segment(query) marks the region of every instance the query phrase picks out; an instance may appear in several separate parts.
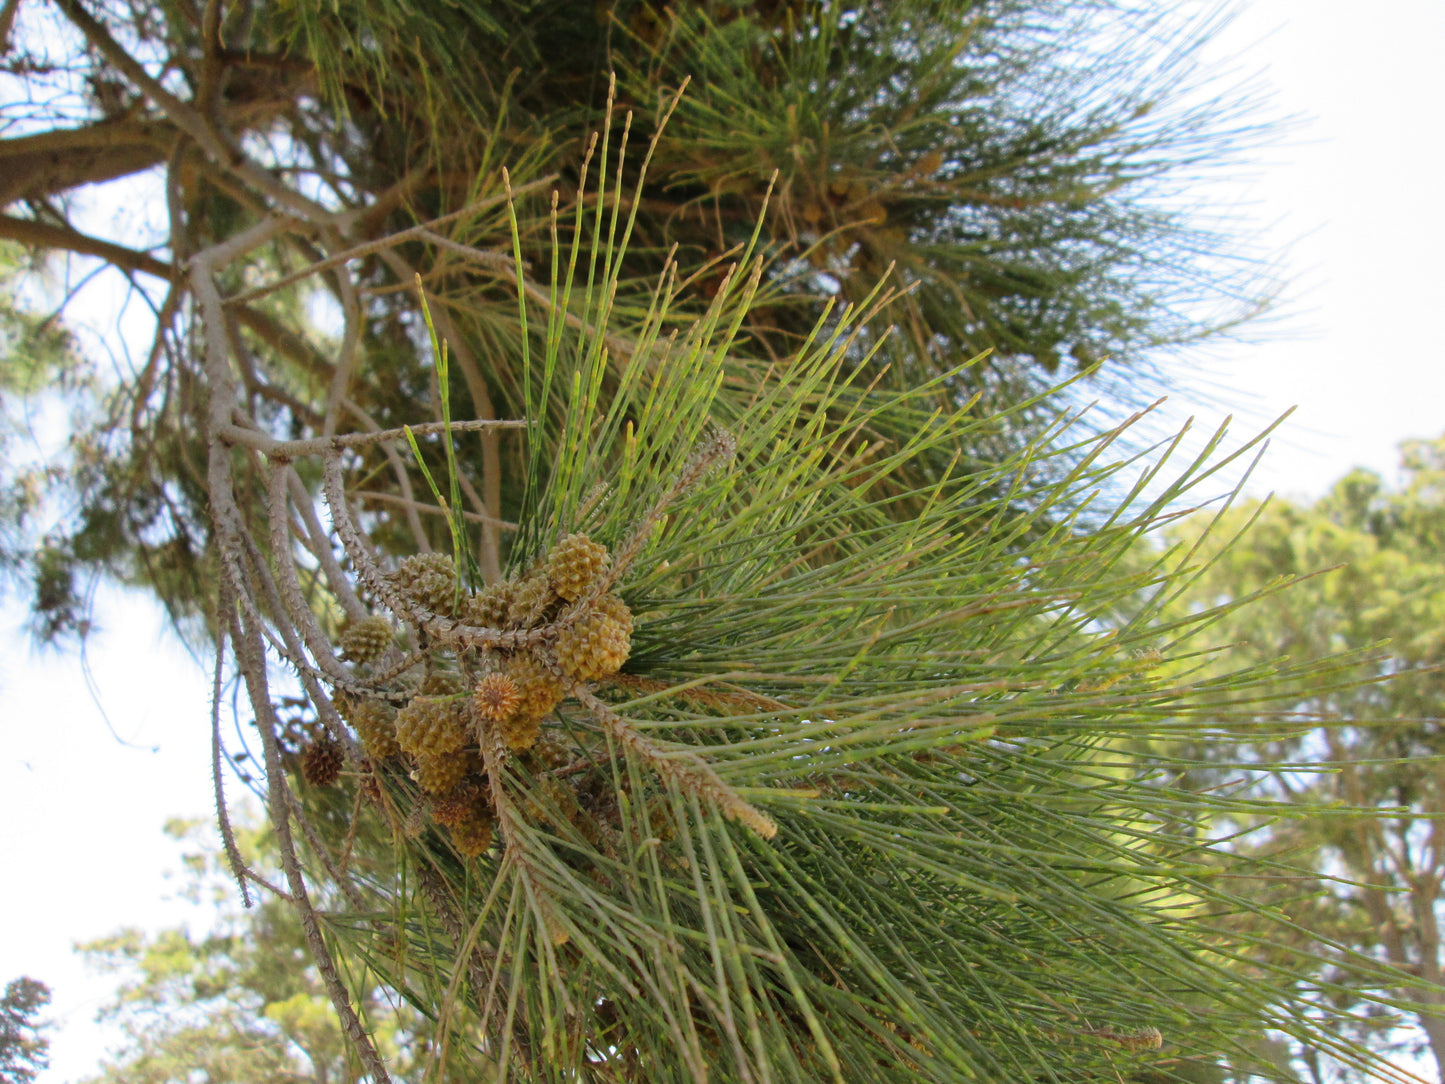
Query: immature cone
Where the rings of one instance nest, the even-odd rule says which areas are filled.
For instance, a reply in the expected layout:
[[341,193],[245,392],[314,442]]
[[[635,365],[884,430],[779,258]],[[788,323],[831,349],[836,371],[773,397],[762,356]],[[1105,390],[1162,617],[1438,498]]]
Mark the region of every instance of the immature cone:
[[424,791],[432,795],[445,795],[456,789],[470,774],[479,773],[482,768],[480,758],[473,753],[457,753],[416,757],[417,768],[411,775]]
[[621,598],[611,593],[600,598],[592,611],[559,633],[555,648],[558,663],[567,674],[579,681],[592,681],[618,671],[630,654],[630,638],[633,625],[631,612]]
[[340,694],[336,696],[334,703],[342,717],[355,729],[368,756],[376,760],[382,760],[398,755],[401,750],[396,740],[395,709],[383,701]]
[[522,628],[536,624],[558,600],[555,592],[544,573],[532,572],[514,584],[505,622],[510,626]]
[[564,698],[564,688],[555,675],[531,656],[523,654],[512,658],[507,665],[506,676],[511,679],[517,690],[518,702],[510,717],[500,722],[499,731],[506,745],[515,752],[530,748],[538,736],[541,722]]
[[480,814],[450,827],[450,833],[453,844],[462,856],[469,859],[481,856],[490,848],[493,837],[493,819],[488,815]]
[[496,629],[500,629],[506,626],[509,609],[515,593],[515,585],[510,581],[502,581],[489,586],[467,601],[463,611],[463,619],[467,624]]
[[481,793],[479,787],[469,781],[464,781],[444,794],[433,796],[430,802],[430,810],[433,820],[444,826],[453,826],[473,816],[480,803]]
[[469,741],[469,713],[465,700],[442,697],[416,696],[396,716],[396,740],[403,750],[414,757],[438,756],[460,751]]
[[451,558],[443,554],[432,553],[405,558],[391,578],[401,593],[410,601],[441,616],[455,616],[455,605],[458,600],[458,577],[455,564]]
[[544,570],[552,588],[559,597],[568,602],[576,601],[607,568],[609,557],[607,549],[584,534],[577,533],[565,536],[558,542],[549,555]]
[[328,736],[320,739],[308,746],[303,755],[301,768],[303,777],[307,782],[315,786],[330,786],[339,779],[344,763],[344,756],[340,744]]
[[389,622],[382,616],[370,616],[352,625],[342,633],[339,643],[345,658],[355,663],[369,663],[384,654],[393,643],[393,631]]
[[478,716],[491,723],[502,723],[514,713],[522,702],[522,696],[514,680],[506,674],[493,673],[483,677],[474,691],[473,703]]

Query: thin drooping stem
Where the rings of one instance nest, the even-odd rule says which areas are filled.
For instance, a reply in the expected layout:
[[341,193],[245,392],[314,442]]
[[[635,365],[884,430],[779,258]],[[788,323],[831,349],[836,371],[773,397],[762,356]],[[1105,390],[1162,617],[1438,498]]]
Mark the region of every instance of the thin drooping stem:
[[273,459],[284,460],[333,454],[345,449],[354,449],[390,441],[405,440],[407,428],[416,436],[432,435],[452,431],[468,431],[525,428],[525,422],[505,419],[479,419],[461,421],[425,423],[367,433],[355,433],[288,441],[277,440],[260,430],[224,423],[215,431],[218,438],[226,443],[250,447]]
[[311,851],[322,865],[329,879],[338,886],[353,909],[358,912],[364,912],[368,909],[365,901],[350,878],[342,872],[340,864],[333,859],[330,852],[307,817],[301,804],[292,793],[290,797],[292,814],[301,827]]
[[367,610],[334,555],[330,537],[321,525],[313,500],[293,467],[287,467],[287,481],[289,492],[306,528],[306,548],[315,557],[325,576],[327,584],[344,609],[348,620],[355,622],[367,617]]
[[226,638],[226,624],[218,614],[211,706],[211,742],[214,797],[218,827],[227,859],[242,895],[243,904],[248,910],[252,903],[247,881],[249,871],[239,850],[230,821],[228,809],[224,794],[222,764],[222,744],[220,734],[220,707],[222,693]]
[[310,952],[343,1028],[375,1084],[390,1084],[391,1077],[353,1006],[350,994],[339,974],[324,937],[302,873],[290,827],[294,801],[281,760],[276,734],[279,724],[271,704],[261,636],[243,620],[232,626],[237,659],[247,686],[250,701],[258,716],[257,721],[263,744],[268,786],[268,803],[284,870]]

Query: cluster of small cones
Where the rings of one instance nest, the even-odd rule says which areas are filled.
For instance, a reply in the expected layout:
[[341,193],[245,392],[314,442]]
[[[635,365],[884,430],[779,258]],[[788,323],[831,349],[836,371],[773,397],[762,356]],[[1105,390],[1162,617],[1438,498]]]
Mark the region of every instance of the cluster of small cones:
[[[631,647],[632,615],[625,602],[610,589],[608,549],[579,533],[562,538],[539,564],[522,576],[494,584],[472,597],[459,590],[456,570],[449,557],[433,554],[407,559],[390,579],[410,602],[475,627],[534,634],[519,638],[526,646],[508,650],[467,651],[452,659],[437,652],[427,655],[427,674],[419,686],[407,691],[379,689],[373,697],[339,693],[334,700],[374,765],[401,763],[423,792],[428,818],[447,829],[458,852],[468,858],[483,854],[491,844],[493,817],[482,743],[494,742],[516,755],[537,746],[543,722],[575,686],[614,675],[627,659]],[[345,630],[339,644],[348,660],[364,666],[382,659],[393,644],[393,631],[384,617],[369,617]]]

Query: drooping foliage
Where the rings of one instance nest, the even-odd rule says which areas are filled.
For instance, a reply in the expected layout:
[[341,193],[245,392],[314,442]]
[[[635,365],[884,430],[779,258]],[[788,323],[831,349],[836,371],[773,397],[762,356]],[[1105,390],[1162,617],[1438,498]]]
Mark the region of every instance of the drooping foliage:
[[[226,322],[253,410],[290,432],[401,424],[435,415],[435,385],[420,356],[412,275],[420,272],[453,344],[459,415],[518,417],[523,399],[511,248],[500,199],[503,165],[517,190],[523,290],[539,298],[548,278],[548,192],[576,200],[589,136],[601,127],[615,71],[614,120],[630,109],[638,136],[656,135],[664,102],[691,80],[641,183],[634,154],[619,182],[636,215],[609,336],[621,358],[669,250],[690,273],[673,311],[694,320],[761,219],[767,278],[734,349],[740,359],[766,364],[790,356],[829,300],[860,301],[889,266],[910,290],[892,316],[900,328],[876,357],[887,386],[930,386],[942,406],[982,393],[988,409],[1020,404],[1074,367],[1094,371],[1091,392],[1137,406],[1155,385],[1159,353],[1252,312],[1263,289],[1230,241],[1205,233],[1164,197],[1250,139],[1249,115],[1239,101],[1195,91],[1190,56],[1210,26],[1182,21],[1144,0],[1074,4],[1045,0],[879,3],[507,0],[470,4],[393,3],[155,5],[70,1],[20,6],[2,76],[12,93],[0,146],[0,238],[97,258],[122,272],[160,319],[150,355],[122,359],[120,385],[67,465],[80,484],[76,510],[32,549],[45,631],[62,634],[83,622],[84,577],[93,570],[151,584],[178,616],[194,612],[211,577],[198,425],[205,387],[194,370],[184,262],[274,213],[297,221],[225,268]],[[462,445],[490,517],[514,518],[517,495],[505,481],[496,441],[487,435]],[[1049,425],[1057,407],[1035,401],[1006,425],[974,434],[970,455],[997,461]],[[288,290],[250,291],[263,278],[346,253],[353,286],[331,273]],[[96,183],[134,211],[128,236],[87,210]],[[409,499],[384,474],[379,499]]]

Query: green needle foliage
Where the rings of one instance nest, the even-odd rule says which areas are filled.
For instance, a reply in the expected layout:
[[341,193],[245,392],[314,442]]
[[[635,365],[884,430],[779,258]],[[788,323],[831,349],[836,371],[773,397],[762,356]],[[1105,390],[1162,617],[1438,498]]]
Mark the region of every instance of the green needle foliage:
[[[362,517],[344,540],[365,597],[403,621],[420,692],[388,657],[355,666],[331,695],[471,711],[455,752],[462,790],[434,786],[398,715],[403,756],[367,735],[357,798],[320,798],[316,819],[335,837],[394,838],[390,851],[355,847],[326,929],[356,988],[382,981],[435,1023],[428,1073],[445,1080],[1107,1081],[1273,1071],[1253,1054],[1273,1031],[1366,1066],[1326,1009],[1270,970],[1270,913],[1232,892],[1233,877],[1270,875],[1196,831],[1207,817],[1259,811],[1257,803],[1191,792],[1161,763],[1122,750],[1231,718],[1265,691],[1256,671],[1178,682],[1160,648],[1185,654],[1195,619],[1112,621],[1181,583],[1131,555],[1218,466],[1201,457],[1168,482],[1160,464],[1117,451],[1119,431],[1070,443],[1064,428],[989,468],[962,459],[976,432],[1009,420],[967,407],[939,411],[933,384],[893,392],[863,385],[891,297],[828,312],[795,356],[748,376],[746,397],[729,395],[731,350],[765,270],[746,253],[700,319],[674,324],[675,274],[668,268],[630,354],[615,364],[602,337],[566,328],[556,298],[576,287],[589,324],[608,327],[628,221],[615,213],[581,225],[548,299],[522,303],[531,343],[526,499],[504,578],[478,581],[460,560],[439,589],[370,569],[363,534],[384,532],[382,517]],[[523,595],[579,532],[608,551],[591,585],[527,619],[489,616],[497,590]],[[629,614],[630,649],[621,668],[578,679],[565,647],[568,630],[592,619],[603,591],[619,593]],[[556,706],[522,742],[482,706],[486,681],[522,682],[524,662],[556,674]],[[493,833],[478,844],[446,808],[459,800]],[[442,439],[426,472],[438,497],[453,457]],[[1261,925],[1249,938],[1232,937],[1219,915],[1246,912]],[[338,864],[313,837],[310,855],[318,879],[335,876]],[[949,464],[919,483],[909,466]]]
[[[0,137],[0,238],[103,261],[157,314],[155,346],[121,366],[111,400],[95,406],[74,466],[73,510],[41,528],[21,571],[44,584],[40,630],[53,637],[84,629],[85,577],[98,573],[144,582],[181,618],[201,612],[216,569],[204,485],[203,388],[190,353],[187,259],[277,214],[292,224],[219,268],[250,411],[288,433],[410,424],[436,416],[435,373],[420,362],[414,275],[421,273],[450,347],[457,417],[521,417],[527,395],[515,290],[545,296],[552,254],[547,193],[558,190],[564,210],[579,201],[590,133],[629,110],[642,137],[658,134],[663,106],[688,79],[691,88],[660,137],[645,181],[629,157],[620,183],[635,223],[607,332],[615,360],[640,322],[669,251],[688,269],[673,319],[697,320],[756,228],[768,266],[735,348],[740,362],[767,366],[793,354],[830,301],[861,303],[889,266],[910,291],[893,310],[898,329],[877,355],[888,387],[931,387],[940,408],[980,393],[990,413],[1012,407],[1009,424],[977,430],[968,454],[988,462],[1016,452],[1052,424],[1061,407],[1040,393],[1076,370],[1092,373],[1086,394],[1136,408],[1154,397],[1166,353],[1259,311],[1270,286],[1236,239],[1203,228],[1187,189],[1204,169],[1230,160],[1259,136],[1249,95],[1211,91],[1193,59],[1216,22],[1191,20],[1155,0],[871,0],[859,3],[617,0],[343,0],[322,4],[188,4],[64,0],[19,6],[0,74],[11,102]],[[516,521],[518,496],[492,436],[458,445],[491,518]],[[148,229],[98,237],[78,193],[126,177],[121,203],[145,211]],[[512,264],[500,168],[512,171],[522,263]],[[386,470],[370,488],[382,500],[409,500]],[[305,277],[304,268],[326,258],[331,277]]]
[[[1187,116],[1173,105],[1191,42],[1152,23],[1148,4],[587,4],[565,3],[124,6],[57,0],[53,40],[76,46],[67,65],[20,53],[38,131],[0,142],[6,200],[26,205],[4,236],[89,254],[162,282],[154,348],[126,374],[95,431],[77,515],[47,540],[55,569],[113,569],[146,583],[216,645],[215,746],[221,831],[237,878],[291,905],[360,1077],[507,1081],[1139,1081],[1271,1072],[1252,1052],[1272,1030],[1363,1064],[1308,980],[1268,955],[1272,917],[1232,887],[1271,868],[1211,844],[1201,825],[1259,804],[1181,787],[1171,761],[1132,752],[1275,694],[1254,671],[1176,678],[1196,618],[1155,615],[1181,582],[1169,563],[1138,567],[1139,544],[1214,473],[1211,453],[1168,474],[1043,388],[1069,355],[1088,373],[1105,352],[1136,363],[1230,319],[1197,301],[1231,294],[1202,239],[1153,202],[1161,182],[1237,141],[1228,108]],[[165,164],[165,256],[85,235],[55,198],[73,187]],[[258,743],[281,875],[253,871],[226,824],[221,719],[228,674],[245,690],[239,738]],[[388,1058],[378,990],[426,1019],[403,1057]],[[1242,937],[1220,917],[1243,911],[1262,924]]]

